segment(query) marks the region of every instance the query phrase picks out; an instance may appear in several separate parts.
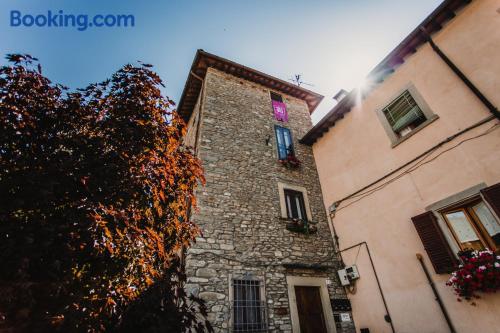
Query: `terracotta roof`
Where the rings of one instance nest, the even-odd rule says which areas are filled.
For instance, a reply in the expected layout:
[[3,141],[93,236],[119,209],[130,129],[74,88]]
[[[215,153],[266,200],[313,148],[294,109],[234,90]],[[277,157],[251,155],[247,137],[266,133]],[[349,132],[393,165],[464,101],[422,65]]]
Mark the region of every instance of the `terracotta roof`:
[[[366,76],[370,82],[380,83],[389,75],[395,71],[396,66],[404,63],[404,59],[407,55],[415,53],[418,47],[427,42],[427,38],[420,28],[424,28],[429,35],[441,29],[443,25],[455,17],[455,12],[459,10],[471,2],[471,0],[445,0],[426,18],[391,52]],[[301,143],[311,145],[334,125],[347,112],[354,106],[356,91],[354,90],[337,104],[310,130],[300,140]],[[364,91],[363,96],[369,95],[369,91]]]
[[209,53],[199,49],[197,52],[190,70],[178,107],[178,112],[185,121],[188,121],[198,98],[201,87],[201,81],[195,77],[192,73],[201,78],[205,77],[208,67],[212,67],[221,71],[246,80],[257,83],[268,88],[306,101],[311,114],[323,98],[323,96],[293,84],[274,77],[253,69],[234,62]]

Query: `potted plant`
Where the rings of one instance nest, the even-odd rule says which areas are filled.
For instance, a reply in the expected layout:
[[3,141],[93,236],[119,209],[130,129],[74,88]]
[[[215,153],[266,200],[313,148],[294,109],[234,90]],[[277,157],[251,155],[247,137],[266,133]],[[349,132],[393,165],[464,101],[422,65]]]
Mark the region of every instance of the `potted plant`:
[[292,154],[288,154],[286,158],[284,159],[279,160],[280,163],[284,165],[288,168],[296,168],[300,167],[301,162],[296,156]]
[[306,221],[301,219],[293,218],[286,225],[286,229],[290,231],[304,233],[308,234],[317,232],[317,227],[310,221]]
[[[466,250],[459,253],[462,264],[459,265],[457,270],[452,273],[450,278],[446,284],[454,289],[455,292],[458,296],[457,300],[461,301],[463,297],[467,300],[474,298],[479,298],[477,292],[493,293],[500,289],[500,256],[496,255],[493,251],[487,249],[483,251]],[[473,301],[471,305],[476,305]]]

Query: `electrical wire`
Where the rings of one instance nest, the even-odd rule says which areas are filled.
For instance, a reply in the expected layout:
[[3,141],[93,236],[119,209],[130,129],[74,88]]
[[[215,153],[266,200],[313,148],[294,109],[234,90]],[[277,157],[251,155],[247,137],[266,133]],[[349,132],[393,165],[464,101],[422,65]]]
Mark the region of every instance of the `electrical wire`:
[[417,163],[410,167],[400,174],[389,180],[381,184],[366,192],[361,193],[351,197],[350,199],[358,197],[358,199],[351,202],[344,206],[336,208],[336,213],[341,210],[346,208],[372,194],[384,188],[388,185],[408,174],[416,170],[422,166],[427,164],[435,160],[445,153],[451,150],[456,148],[464,143],[481,137],[486,135],[490,133],[499,127],[500,123],[496,123],[488,129],[482,133],[478,135],[465,139],[453,146],[444,150],[429,160],[425,160],[434,153],[439,147],[430,151],[425,155]]

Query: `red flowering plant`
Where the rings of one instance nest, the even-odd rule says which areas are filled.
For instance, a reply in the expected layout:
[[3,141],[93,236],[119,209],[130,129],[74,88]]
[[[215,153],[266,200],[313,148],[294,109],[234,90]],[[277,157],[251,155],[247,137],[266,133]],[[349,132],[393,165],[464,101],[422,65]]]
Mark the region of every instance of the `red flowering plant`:
[[[455,293],[458,295],[458,301],[461,301],[463,297],[467,300],[474,298],[479,298],[476,292],[495,292],[500,289],[500,257],[493,252],[487,249],[483,251],[475,251],[471,250],[461,251],[459,254],[462,264],[459,265],[457,270],[453,272],[450,278],[446,284],[454,288]],[[473,301],[471,305],[476,305]]]
[[284,159],[280,159],[279,162],[284,165],[288,168],[297,168],[300,166],[301,162],[296,156],[292,154],[288,154],[286,158]]

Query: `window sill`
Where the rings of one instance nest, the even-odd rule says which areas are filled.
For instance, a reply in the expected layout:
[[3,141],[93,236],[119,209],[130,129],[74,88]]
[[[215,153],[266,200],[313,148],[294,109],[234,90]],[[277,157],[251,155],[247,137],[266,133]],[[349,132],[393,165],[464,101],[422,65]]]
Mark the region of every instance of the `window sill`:
[[317,222],[298,220],[300,219],[289,218],[285,218],[281,217],[281,219],[287,221],[286,225],[286,229],[289,231],[294,232],[308,234],[313,234],[317,232],[317,227],[315,226]]
[[439,119],[439,115],[433,115],[433,116],[421,124],[413,130],[408,134],[396,140],[392,143],[391,148],[394,148],[411,137],[418,132],[432,123],[436,120]]

